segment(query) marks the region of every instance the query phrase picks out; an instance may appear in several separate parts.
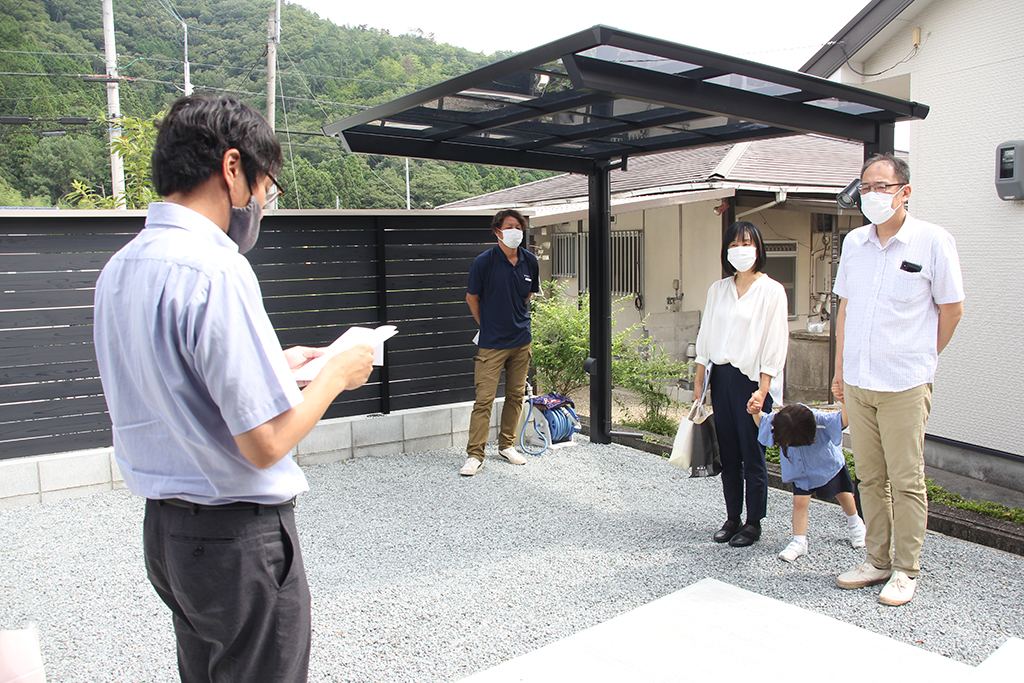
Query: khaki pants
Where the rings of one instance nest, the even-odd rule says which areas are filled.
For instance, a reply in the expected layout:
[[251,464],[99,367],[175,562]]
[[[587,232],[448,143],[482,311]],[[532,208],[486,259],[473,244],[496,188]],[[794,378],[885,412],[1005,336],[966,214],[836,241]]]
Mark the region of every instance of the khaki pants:
[[484,461],[484,447],[488,437],[491,412],[502,369],[504,369],[506,391],[498,440],[499,449],[511,448],[515,441],[515,430],[521,413],[528,370],[532,356],[530,343],[523,346],[509,349],[491,349],[479,348],[475,358],[474,380],[476,391],[476,398],[471,417],[466,454],[479,460]]
[[920,573],[919,558],[927,525],[928,510],[925,480],[923,451],[925,427],[931,408],[931,383],[900,392],[875,392],[846,384],[844,388],[861,502],[867,529],[866,541],[867,561],[878,568],[899,570],[914,578]]

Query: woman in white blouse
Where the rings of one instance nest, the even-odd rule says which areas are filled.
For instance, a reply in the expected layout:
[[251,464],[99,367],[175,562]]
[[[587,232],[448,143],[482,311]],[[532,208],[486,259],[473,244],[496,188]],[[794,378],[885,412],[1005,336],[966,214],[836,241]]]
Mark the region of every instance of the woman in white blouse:
[[[723,489],[728,519],[713,538],[717,542],[737,547],[749,546],[759,539],[767,502],[767,476],[764,447],[757,440],[757,429],[747,410],[770,412],[773,404],[782,401],[783,373],[788,347],[788,300],[783,286],[764,274],[765,250],[761,234],[753,223],[742,221],[733,224],[724,234],[721,255],[723,270],[732,275],[716,282],[710,287],[696,343],[697,363],[693,400],[699,402],[703,390],[706,365],[710,375],[711,397],[721,457]],[[744,498],[746,503],[746,521],[741,525]]]

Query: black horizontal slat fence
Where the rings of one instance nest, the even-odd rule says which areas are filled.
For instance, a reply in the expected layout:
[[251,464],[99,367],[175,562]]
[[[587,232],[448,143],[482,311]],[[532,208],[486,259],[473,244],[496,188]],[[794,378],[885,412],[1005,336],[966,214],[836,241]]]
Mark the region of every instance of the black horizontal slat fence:
[[[366,386],[340,395],[324,417],[341,417],[442,404],[473,399],[473,335],[477,327],[465,303],[466,280],[471,259],[494,244],[487,215],[330,213],[306,214],[288,211],[264,217],[257,247],[247,254],[260,282],[266,308],[283,346],[326,346],[352,325],[396,324],[400,333],[386,344],[386,366],[375,369]],[[0,213],[0,459],[109,446],[112,436],[96,363],[92,337],[92,302],[96,279],[107,260],[143,228],[144,212],[13,211]]]

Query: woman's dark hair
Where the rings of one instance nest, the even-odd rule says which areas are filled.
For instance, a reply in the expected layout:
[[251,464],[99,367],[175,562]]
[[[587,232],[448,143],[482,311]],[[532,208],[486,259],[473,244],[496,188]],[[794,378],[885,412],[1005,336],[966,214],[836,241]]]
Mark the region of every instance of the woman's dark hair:
[[798,447],[811,445],[815,442],[817,433],[817,422],[811,410],[802,404],[791,404],[784,407],[776,413],[772,423],[773,442],[779,446],[784,456],[789,447]]
[[273,174],[282,166],[282,153],[280,144],[270,126],[260,113],[250,106],[229,96],[218,96],[202,93],[178,99],[157,126],[158,133],[152,156],[152,178],[156,190],[162,197],[177,192],[187,193],[200,185],[221,168],[224,153],[233,148],[239,150],[243,170],[250,187],[254,187],[260,175]]
[[527,225],[526,219],[521,213],[514,209],[508,209],[497,212],[491,222],[492,231],[499,230],[506,218],[511,217],[515,219],[519,222],[521,229],[525,232]]
[[762,236],[759,230],[754,224],[747,221],[737,221],[732,224],[723,235],[721,253],[721,261],[723,269],[728,275],[734,275],[737,271],[728,260],[728,253],[729,245],[734,241],[749,236],[756,248],[757,256],[754,266],[754,272],[762,272],[766,261],[765,249]]

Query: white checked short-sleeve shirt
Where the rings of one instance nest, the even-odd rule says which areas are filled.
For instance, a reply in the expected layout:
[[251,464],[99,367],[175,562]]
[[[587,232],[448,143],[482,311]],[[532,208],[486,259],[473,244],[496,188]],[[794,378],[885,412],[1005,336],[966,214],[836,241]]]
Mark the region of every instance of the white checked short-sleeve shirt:
[[847,300],[844,332],[843,379],[847,384],[871,391],[896,392],[933,382],[937,360],[938,305],[961,302],[965,299],[962,275],[954,238],[941,227],[914,218],[908,214],[901,229],[882,248],[873,223],[852,231],[845,239],[833,293]]

